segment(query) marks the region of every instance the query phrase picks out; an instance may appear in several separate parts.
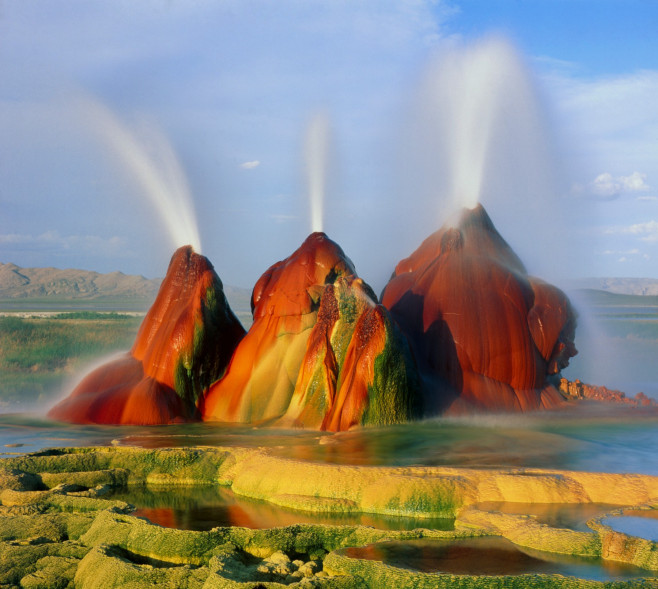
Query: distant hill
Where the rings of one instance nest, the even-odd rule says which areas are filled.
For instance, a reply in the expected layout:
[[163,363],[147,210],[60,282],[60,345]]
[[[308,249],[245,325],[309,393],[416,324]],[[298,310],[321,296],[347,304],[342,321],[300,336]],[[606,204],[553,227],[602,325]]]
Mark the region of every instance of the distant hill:
[[[156,297],[162,278],[150,279],[136,275],[128,275],[118,272],[104,274],[85,270],[46,268],[22,268],[12,263],[0,264],[0,310],[16,310],[25,308],[46,310],[51,309],[88,309],[101,308],[105,310],[127,310],[146,311]],[[248,327],[252,321],[250,305],[251,290],[232,286],[224,285],[224,291],[232,308],[244,325]]]
[[570,286],[575,289],[594,289],[619,294],[646,296],[658,296],[658,279],[642,278],[629,278],[594,277],[590,278],[577,279],[570,282]]
[[121,298],[154,299],[161,283],[161,279],[148,279],[142,276],[128,275],[118,272],[103,274],[85,270],[46,268],[22,268],[14,264],[0,264],[0,299],[52,298],[63,299],[86,299]]
[[644,295],[622,294],[596,289],[586,289],[573,290],[568,293],[572,296],[588,305],[600,307],[658,307],[658,295]]

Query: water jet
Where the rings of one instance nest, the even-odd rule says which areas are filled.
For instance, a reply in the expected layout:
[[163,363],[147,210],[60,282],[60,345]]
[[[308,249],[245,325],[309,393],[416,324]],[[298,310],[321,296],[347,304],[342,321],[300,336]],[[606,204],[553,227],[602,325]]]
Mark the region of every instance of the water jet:
[[307,181],[311,221],[311,232],[322,232],[324,223],[324,201],[326,186],[326,179],[328,163],[329,137],[329,117],[324,113],[318,113],[312,117],[307,130],[304,150],[307,172]]
[[141,188],[141,194],[148,199],[153,208],[159,215],[175,248],[190,244],[196,252],[201,252],[201,240],[195,216],[193,201],[184,171],[168,139],[154,123],[148,124],[142,120],[140,135],[123,123],[111,109],[96,99],[88,97],[77,97],[77,108],[89,122],[89,127],[100,135],[102,139],[111,149],[113,154],[130,173]]

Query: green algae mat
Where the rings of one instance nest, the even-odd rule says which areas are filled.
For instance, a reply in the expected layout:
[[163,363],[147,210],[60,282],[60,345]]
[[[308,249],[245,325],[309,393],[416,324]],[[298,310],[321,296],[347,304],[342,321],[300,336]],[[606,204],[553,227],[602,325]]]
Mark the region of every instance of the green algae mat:
[[[479,469],[431,467],[364,467],[317,464],[274,457],[262,449],[220,448],[152,449],[112,447],[53,449],[0,461],[0,587],[64,588],[159,587],[186,588],[245,587],[339,587],[344,588],[411,587],[589,588],[658,587],[658,545],[653,541],[612,530],[603,514],[589,519],[583,529],[560,527],[534,516],[491,506],[521,504],[615,505],[607,515],[622,516],[632,506],[634,516],[658,508],[658,477],[530,469]],[[222,485],[237,495],[308,513],[371,513],[403,518],[454,518],[454,529],[387,530],[357,525],[299,524],[262,529],[222,526],[202,531],[164,527],[133,515],[134,506],[113,498],[113,490],[164,485],[169,487]]]

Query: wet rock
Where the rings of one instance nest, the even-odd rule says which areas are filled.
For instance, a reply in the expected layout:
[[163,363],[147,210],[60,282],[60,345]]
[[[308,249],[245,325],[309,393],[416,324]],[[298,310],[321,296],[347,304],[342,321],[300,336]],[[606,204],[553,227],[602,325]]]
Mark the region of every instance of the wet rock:
[[85,377],[69,396],[50,410],[48,416],[54,419],[75,423],[131,424],[162,424],[199,418],[199,407],[209,385],[223,375],[233,352],[245,332],[228,305],[221,282],[210,262],[187,246],[178,249],[173,256],[155,302],[146,315],[130,352],[98,368]]
[[483,207],[479,205],[471,210],[464,210],[456,224],[446,225],[425,240],[411,256],[399,262],[391,279],[382,293],[382,301],[409,339],[420,371],[426,414],[447,413],[455,414],[482,411],[525,411],[557,406],[564,401],[548,378],[566,366],[570,357],[577,353],[574,344],[576,317],[568,299],[560,290],[528,275],[522,263],[497,231]]
[[380,425],[405,421],[416,416],[417,377],[408,344],[368,285],[358,278],[352,263],[339,246],[322,233],[312,233],[291,256],[271,266],[257,282],[252,295],[253,325],[238,346],[224,377],[212,386],[205,400],[203,418],[208,421],[253,423],[274,422],[278,425],[340,431],[359,425]]

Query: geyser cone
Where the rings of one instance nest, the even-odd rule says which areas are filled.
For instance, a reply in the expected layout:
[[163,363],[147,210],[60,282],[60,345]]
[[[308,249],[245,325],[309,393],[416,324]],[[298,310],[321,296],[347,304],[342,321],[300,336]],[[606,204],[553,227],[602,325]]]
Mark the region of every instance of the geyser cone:
[[[333,430],[344,429],[360,423],[400,421],[410,418],[412,376],[406,377],[410,355],[404,339],[392,325],[386,309],[378,305],[370,287],[357,278],[354,266],[339,246],[321,232],[311,234],[291,256],[271,266],[258,281],[252,294],[253,325],[236,350],[225,376],[211,388],[206,398],[203,416],[205,420],[236,422],[258,422],[280,420],[282,424]],[[388,377],[394,373],[402,384],[397,391]],[[377,361],[384,366],[380,374],[375,374]]]
[[175,251],[155,301],[145,317],[131,351],[121,358],[100,367],[85,377],[72,393],[49,412],[49,417],[76,423],[156,424],[198,417],[197,407],[210,384],[222,376],[233,352],[245,332],[228,305],[221,282],[208,259],[195,253],[189,245]]
[[563,400],[547,378],[567,365],[569,358],[577,353],[573,341],[576,319],[568,298],[558,289],[528,275],[520,260],[497,231],[483,207],[479,205],[471,210],[464,210],[456,225],[446,225],[426,239],[412,255],[398,264],[382,295],[382,301],[410,339],[422,377],[424,398],[428,412],[448,411],[452,413],[475,410],[529,410],[558,405]]

